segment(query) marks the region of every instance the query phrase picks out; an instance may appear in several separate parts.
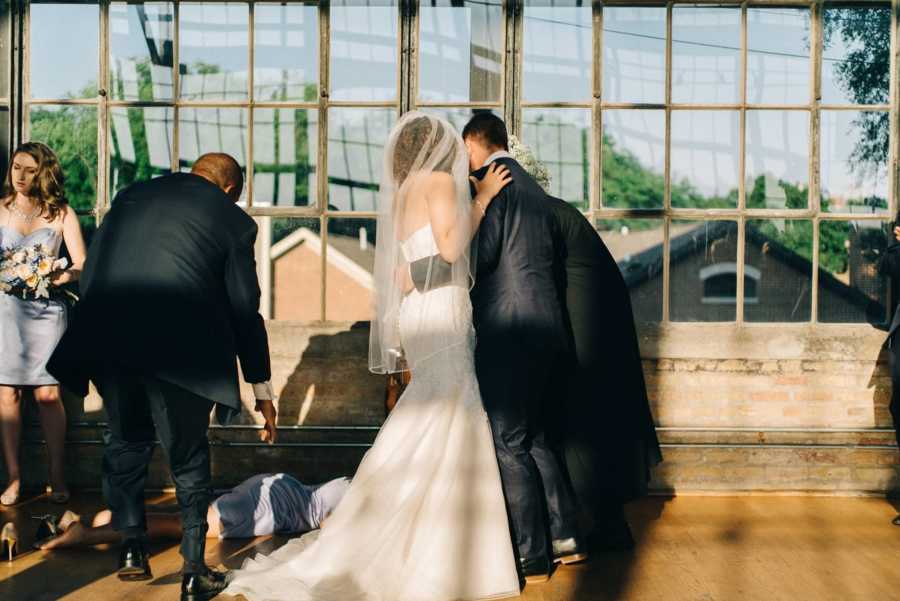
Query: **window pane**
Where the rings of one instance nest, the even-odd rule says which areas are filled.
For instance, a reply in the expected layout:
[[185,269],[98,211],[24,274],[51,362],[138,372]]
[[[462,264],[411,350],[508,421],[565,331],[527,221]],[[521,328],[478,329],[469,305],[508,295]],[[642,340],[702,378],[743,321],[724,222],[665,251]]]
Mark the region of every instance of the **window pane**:
[[110,193],[112,197],[120,190],[137,181],[144,181],[171,172],[173,139],[173,109],[160,107],[131,108],[119,107],[110,107]]
[[10,110],[6,107],[0,107],[0,173],[6,174],[9,164],[8,150],[10,145]]
[[10,44],[11,25],[10,10],[10,3],[6,0],[0,0],[0,98],[9,98],[9,68]]
[[820,226],[819,260],[820,268],[818,291],[818,318],[819,322],[866,323],[880,324],[886,321],[887,290],[890,281],[877,273],[878,259],[885,248],[889,233],[889,226],[877,221],[821,221]]
[[809,88],[810,76],[810,25],[809,10],[805,8],[763,7],[748,9],[748,54],[747,97],[749,102],[776,104],[808,104],[810,100]]
[[150,3],[136,4],[114,3],[110,5],[110,23],[109,66],[111,87],[110,98],[117,100],[168,100],[173,98],[173,60],[174,10],[171,3]]
[[746,115],[746,204],[748,208],[789,209],[802,209],[808,207],[809,112],[804,111],[748,111]]
[[372,319],[374,304],[374,287],[373,276],[375,255],[376,223],[374,219],[342,219],[328,219],[328,233],[326,279],[326,319],[336,321],[367,321]]
[[460,135],[465,126],[475,113],[482,112],[487,112],[495,114],[502,117],[497,111],[489,109],[449,108],[443,108],[425,107],[418,110],[430,114],[446,119]]
[[254,96],[256,100],[271,101],[316,101],[318,94],[318,7],[313,5],[283,4],[256,4],[254,8]]
[[886,212],[888,208],[887,195],[888,180],[887,171],[889,148],[889,113],[870,111],[821,111],[821,201],[823,210],[831,212]]
[[65,179],[66,196],[72,208],[88,210],[95,206],[98,156],[97,149],[97,109],[92,106],[31,106],[29,112],[29,140],[45,142],[57,154]]
[[665,98],[665,63],[666,7],[609,7],[603,7],[603,99],[607,102],[629,102],[662,103]]
[[30,97],[46,99],[89,98],[96,97],[99,68],[99,10],[97,4],[42,4],[32,3],[30,7],[29,33],[30,37]]
[[745,241],[745,279],[744,302],[745,320],[753,322],[800,322],[809,321],[811,313],[812,281],[812,251],[813,229],[811,220],[801,220],[769,219],[771,220],[748,220]]
[[301,206],[314,205],[316,201],[316,166],[318,147],[318,111],[306,109],[254,109],[254,205]]
[[733,321],[736,317],[736,274],[737,224],[733,221],[684,221],[674,220],[670,232],[670,317],[672,321]]
[[395,0],[336,0],[331,3],[330,12],[331,43],[330,54],[330,74],[331,98],[337,100],[354,100],[363,101],[392,100],[397,97],[398,59],[398,9]]
[[240,3],[190,3],[180,5],[180,35],[179,58],[181,73],[180,94],[182,99],[207,100],[243,100],[247,98],[248,50],[249,24],[248,5]]
[[678,208],[690,207],[697,208],[733,208],[737,206],[740,159],[739,113],[735,111],[673,111],[671,115],[671,184],[672,206]]
[[463,102],[499,101],[502,87],[503,12],[500,0],[480,0],[453,2],[440,0],[436,2],[422,2],[420,8],[419,57],[419,99],[426,101]]
[[664,181],[665,113],[659,110],[605,110],[603,114],[603,155],[602,204],[608,207],[659,208],[663,207]]
[[680,103],[735,103],[739,101],[741,20],[740,7],[675,6],[673,10],[672,79],[672,101]]
[[320,221],[315,219],[256,217],[260,232],[257,238],[257,262],[259,267],[262,296],[261,308],[266,319],[283,320],[317,321],[322,319],[321,307],[322,273],[322,243],[320,235]]
[[585,102],[592,98],[592,10],[590,5],[574,7],[548,7],[540,2],[526,0],[524,16],[524,101]]
[[620,219],[598,221],[597,230],[619,267],[630,293],[635,322],[657,322],[661,320],[663,291],[662,275],[663,221],[656,219]]
[[179,114],[179,165],[182,170],[188,170],[200,155],[210,152],[222,152],[231,155],[242,167],[246,167],[247,137],[247,110],[240,108],[203,108],[181,107]]
[[887,2],[879,6],[831,7],[824,10],[824,27],[822,73],[822,102],[828,104],[880,104],[889,102],[890,56],[890,7]]
[[523,114],[523,142],[529,146],[538,160],[545,164],[551,176],[551,194],[574,204],[585,210],[589,205],[589,183],[591,140],[591,111],[587,109],[524,109]]
[[340,210],[350,210],[373,211],[377,209],[377,195],[382,175],[384,145],[396,119],[396,112],[392,109],[333,109],[329,112],[328,133],[328,174],[329,190],[328,203],[330,208]]

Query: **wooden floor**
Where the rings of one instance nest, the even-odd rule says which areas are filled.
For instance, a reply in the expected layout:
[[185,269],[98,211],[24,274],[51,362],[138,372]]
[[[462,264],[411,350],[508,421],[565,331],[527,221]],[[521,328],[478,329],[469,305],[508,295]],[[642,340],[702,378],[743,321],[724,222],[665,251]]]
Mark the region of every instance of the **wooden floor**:
[[[900,528],[890,524],[897,511],[887,500],[854,498],[745,496],[741,497],[689,497],[644,499],[628,509],[639,545],[634,553],[610,553],[594,556],[588,564],[558,569],[548,584],[529,586],[518,599],[533,601],[799,601],[900,601]],[[120,583],[114,575],[116,550],[101,548],[24,554],[11,563],[0,562],[0,599],[14,601],[62,599],[92,601],[112,599],[152,601],[178,599],[180,560],[175,542],[154,545],[152,562],[155,578],[147,583]],[[209,544],[208,563],[237,567],[248,554],[270,551],[283,541],[262,538],[252,541]],[[20,533],[29,544],[34,527],[29,516],[53,508],[40,497],[0,514],[0,522],[15,521],[22,526]],[[73,507],[86,513],[100,501],[96,495],[74,498]]]

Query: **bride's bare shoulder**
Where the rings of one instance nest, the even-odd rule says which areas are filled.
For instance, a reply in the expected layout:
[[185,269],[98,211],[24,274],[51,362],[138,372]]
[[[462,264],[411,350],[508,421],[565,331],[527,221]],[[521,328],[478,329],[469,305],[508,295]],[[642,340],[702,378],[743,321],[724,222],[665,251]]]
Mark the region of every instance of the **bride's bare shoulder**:
[[426,192],[429,197],[434,196],[445,196],[448,192],[452,195],[455,185],[452,175],[448,173],[439,171],[435,171],[430,173],[426,184],[427,188]]

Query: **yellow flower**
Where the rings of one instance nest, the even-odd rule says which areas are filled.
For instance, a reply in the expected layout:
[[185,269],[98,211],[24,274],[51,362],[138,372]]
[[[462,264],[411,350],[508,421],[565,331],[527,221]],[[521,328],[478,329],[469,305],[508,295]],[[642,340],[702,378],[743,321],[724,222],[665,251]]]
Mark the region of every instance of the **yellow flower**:
[[32,289],[36,288],[40,280],[39,276],[37,274],[33,274],[33,275],[25,280],[27,286]]
[[42,276],[46,276],[52,271],[53,263],[51,259],[47,258],[44,258],[39,261],[37,271],[38,275]]
[[15,275],[19,278],[23,280],[29,279],[33,274],[33,272],[30,266],[26,264],[21,264],[16,267]]

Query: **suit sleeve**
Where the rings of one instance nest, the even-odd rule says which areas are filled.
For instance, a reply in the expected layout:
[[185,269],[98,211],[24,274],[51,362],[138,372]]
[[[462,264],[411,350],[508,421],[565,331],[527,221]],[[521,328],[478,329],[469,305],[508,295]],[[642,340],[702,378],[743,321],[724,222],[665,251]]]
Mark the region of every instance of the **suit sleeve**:
[[900,242],[895,241],[886,248],[879,264],[878,270],[881,275],[896,278],[900,278]]
[[225,283],[232,322],[235,332],[238,355],[245,380],[249,383],[260,383],[270,379],[271,373],[268,340],[263,320],[259,312],[260,298],[261,294],[258,283],[254,253],[254,244],[258,230],[255,224],[236,239],[230,249],[225,270]]
[[508,207],[508,197],[510,186],[506,186],[493,200],[487,209],[476,234],[477,246],[477,265],[476,278],[492,273],[496,268],[500,258],[503,244],[503,228]]

